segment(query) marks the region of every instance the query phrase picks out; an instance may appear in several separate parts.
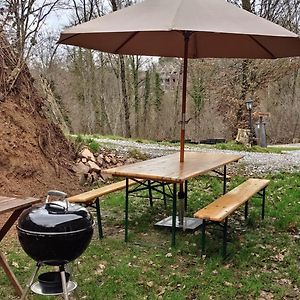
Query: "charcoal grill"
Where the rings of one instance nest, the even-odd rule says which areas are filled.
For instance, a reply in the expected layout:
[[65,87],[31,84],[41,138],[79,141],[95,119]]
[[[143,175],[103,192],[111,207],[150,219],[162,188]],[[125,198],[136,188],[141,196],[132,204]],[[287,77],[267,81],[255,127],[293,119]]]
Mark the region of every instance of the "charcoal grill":
[[[65,271],[65,265],[79,257],[83,253],[90,243],[93,233],[94,222],[90,213],[85,208],[78,205],[69,203],[64,192],[52,190],[48,192],[44,205],[35,206],[23,212],[19,218],[17,227],[18,237],[23,250],[33,259],[37,262],[37,267],[21,299],[25,299],[30,287],[35,292],[42,294],[55,294],[63,293],[66,300],[71,289],[75,289],[77,284],[71,281],[67,282],[68,276]],[[48,278],[47,282],[43,281],[33,284],[41,265],[59,266],[59,272],[44,273],[38,278]],[[50,202],[49,197],[59,197],[59,201]],[[57,280],[60,276],[61,280]],[[54,278],[52,282],[50,278]]]

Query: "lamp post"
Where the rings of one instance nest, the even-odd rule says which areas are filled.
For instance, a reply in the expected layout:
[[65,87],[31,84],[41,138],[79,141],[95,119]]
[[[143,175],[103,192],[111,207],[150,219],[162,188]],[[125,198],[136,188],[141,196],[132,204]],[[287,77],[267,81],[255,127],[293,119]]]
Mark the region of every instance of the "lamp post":
[[249,113],[249,125],[250,133],[249,140],[251,147],[253,143],[253,142],[252,125],[252,113],[253,105],[253,101],[252,99],[248,99],[246,102],[246,107]]

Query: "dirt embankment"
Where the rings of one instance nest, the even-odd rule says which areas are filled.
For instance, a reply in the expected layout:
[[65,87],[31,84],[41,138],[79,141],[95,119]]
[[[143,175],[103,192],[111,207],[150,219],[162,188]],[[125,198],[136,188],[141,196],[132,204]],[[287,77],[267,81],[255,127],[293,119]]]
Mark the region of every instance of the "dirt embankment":
[[20,67],[17,58],[4,36],[0,33],[0,124],[0,195],[39,196],[44,196],[49,189],[55,189],[62,190],[70,194],[73,194],[82,189],[79,185],[78,178],[71,168],[75,157],[74,150],[58,127],[50,122],[46,117],[44,111],[44,100],[38,94],[34,86],[34,81],[29,72],[26,66],[19,73]]

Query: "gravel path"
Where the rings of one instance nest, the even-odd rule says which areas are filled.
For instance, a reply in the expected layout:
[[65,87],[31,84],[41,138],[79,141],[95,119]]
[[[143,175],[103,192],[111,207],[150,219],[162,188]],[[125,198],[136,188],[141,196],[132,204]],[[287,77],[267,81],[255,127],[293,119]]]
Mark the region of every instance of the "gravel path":
[[[233,165],[232,169],[239,169],[240,172],[244,172],[248,175],[257,174],[274,173],[286,171],[287,172],[300,172],[300,150],[286,151],[282,154],[264,153],[258,153],[241,151],[221,150],[215,149],[206,145],[198,146],[186,146],[186,151],[215,152],[238,154],[245,155],[237,164]],[[125,140],[101,139],[97,139],[98,142],[102,144],[117,150],[117,151],[124,152],[132,151],[132,149],[136,149],[152,157],[157,157],[180,150],[178,146],[165,146],[160,144],[150,143],[152,144],[134,142]],[[296,148],[300,148],[300,144],[294,144],[290,147]],[[282,147],[288,148],[291,145],[282,145]],[[281,145],[277,145],[278,148]]]

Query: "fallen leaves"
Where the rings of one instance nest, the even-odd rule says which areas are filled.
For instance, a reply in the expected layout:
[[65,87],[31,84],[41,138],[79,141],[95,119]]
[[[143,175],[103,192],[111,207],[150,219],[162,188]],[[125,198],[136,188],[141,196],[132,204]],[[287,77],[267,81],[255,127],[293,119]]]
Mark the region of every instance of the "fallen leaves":
[[107,262],[105,261],[101,262],[98,264],[96,271],[95,269],[95,275],[102,275],[107,265]]

